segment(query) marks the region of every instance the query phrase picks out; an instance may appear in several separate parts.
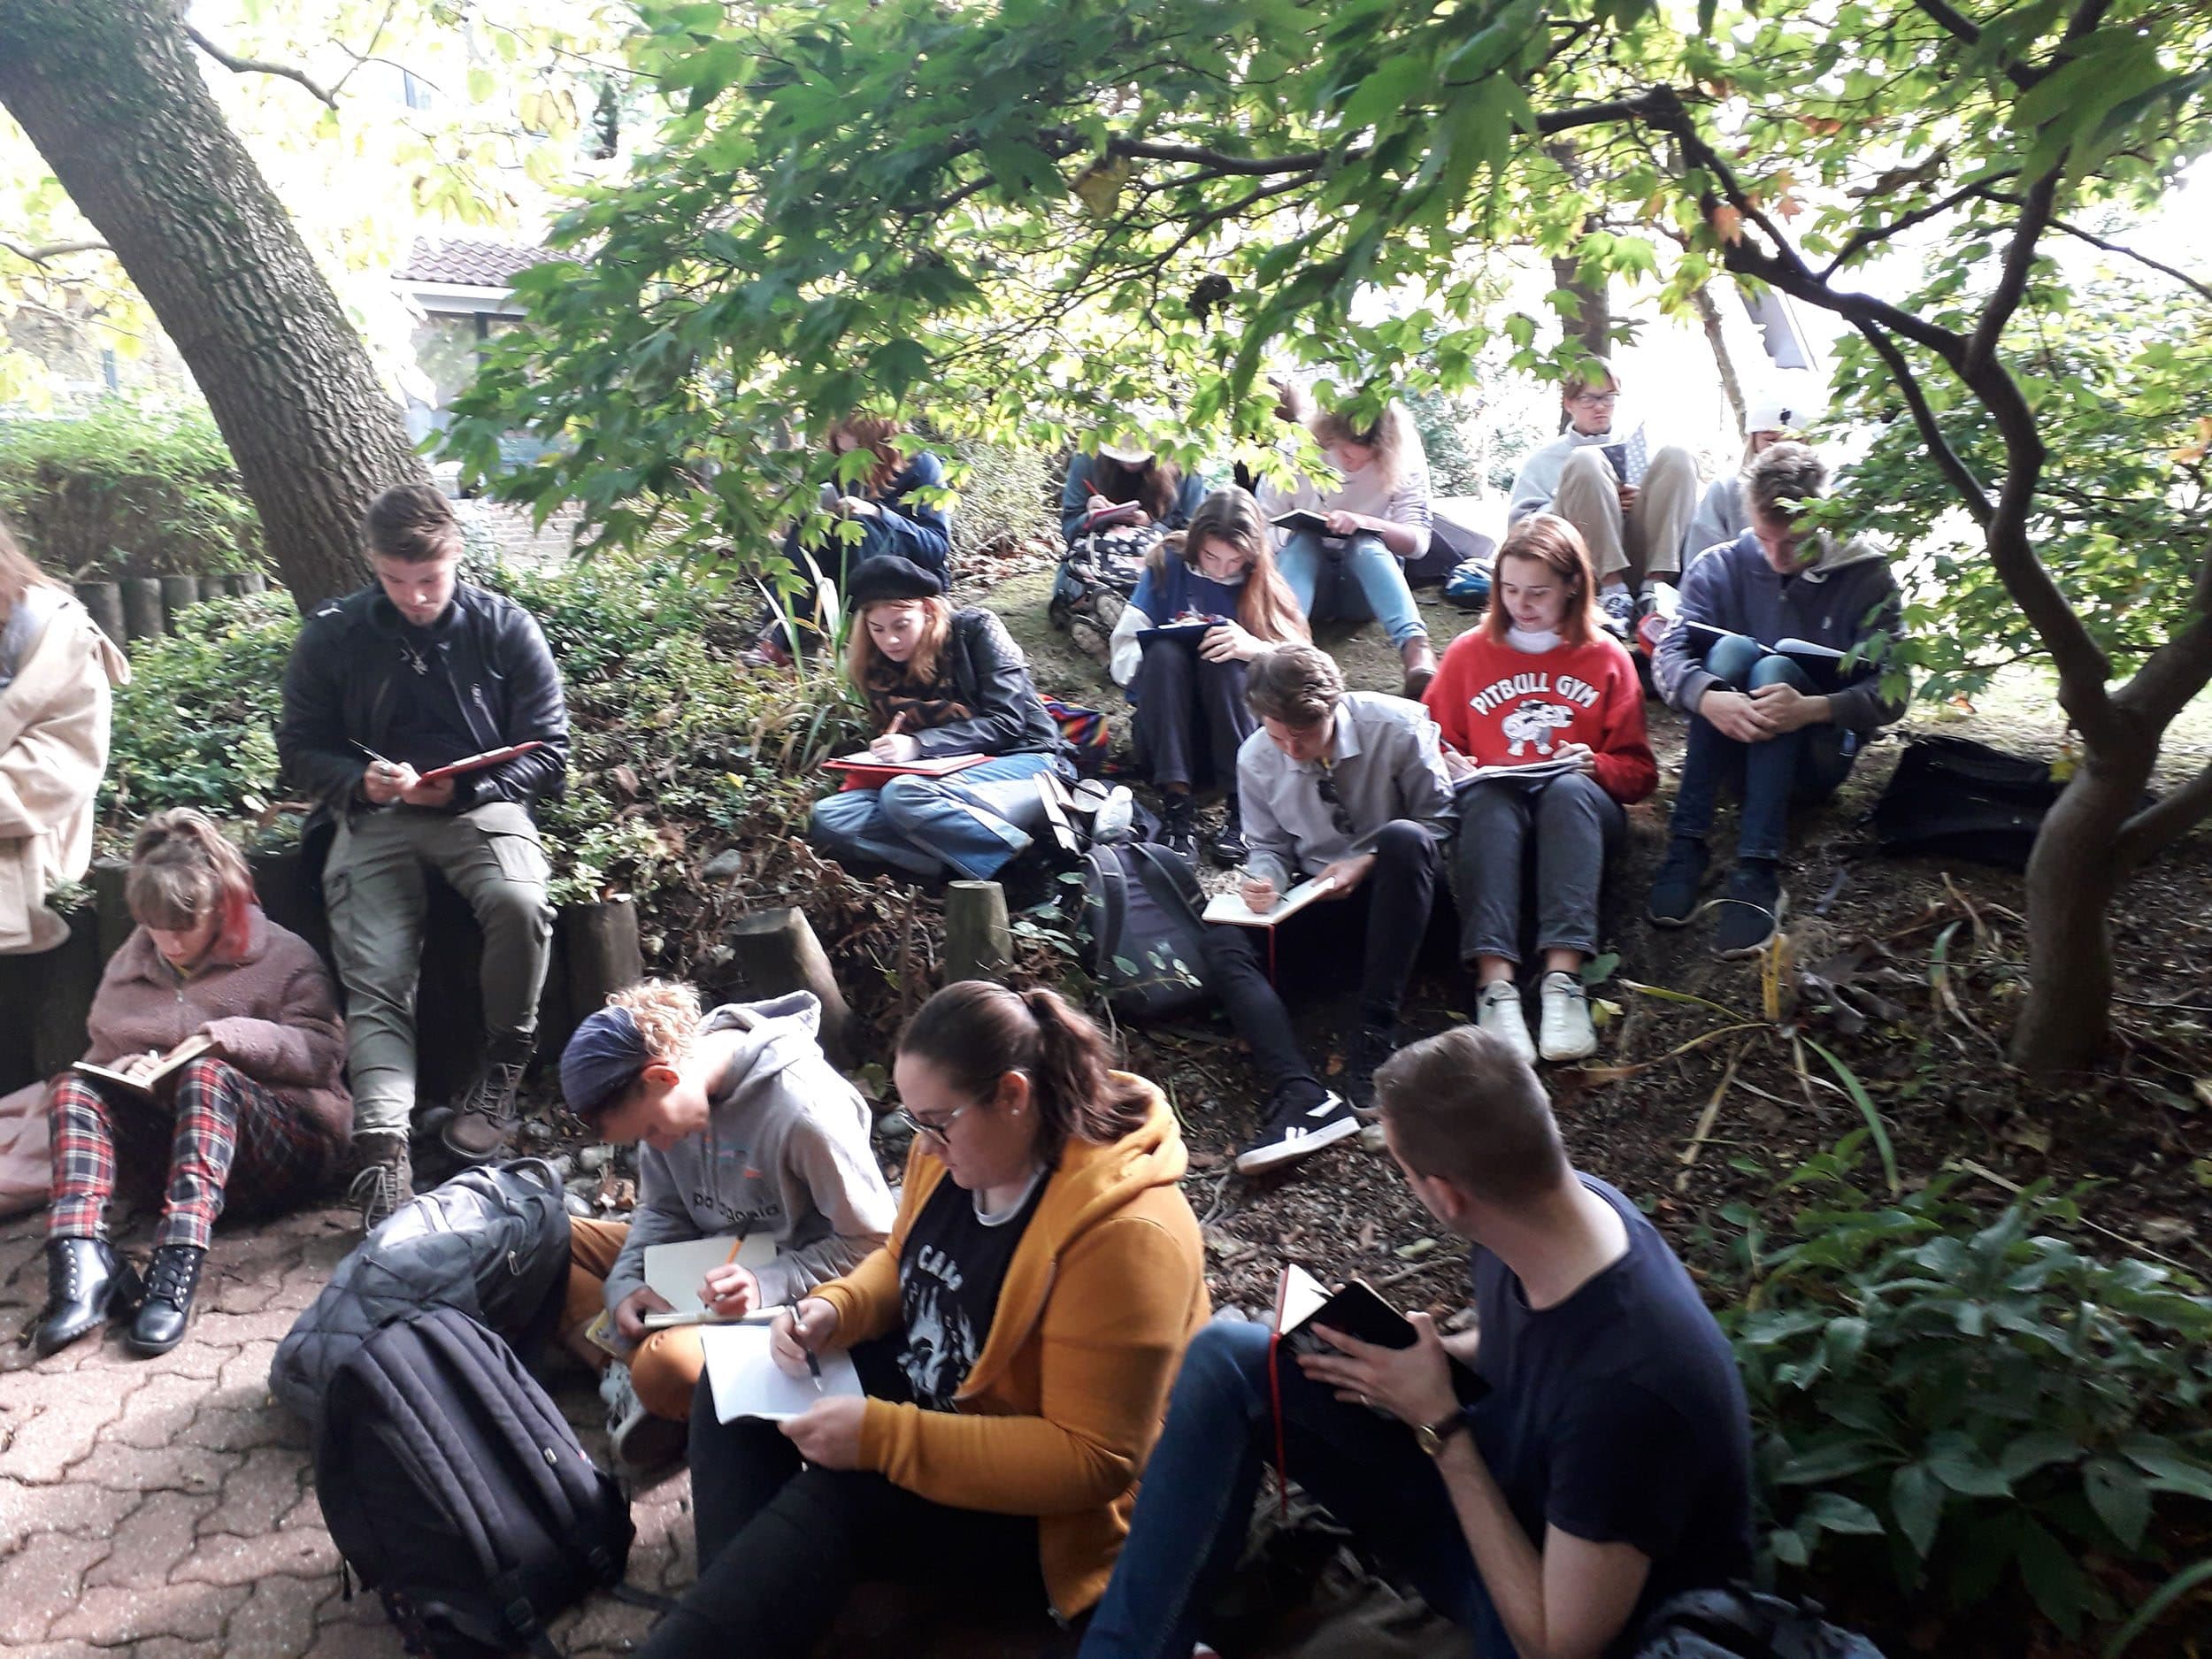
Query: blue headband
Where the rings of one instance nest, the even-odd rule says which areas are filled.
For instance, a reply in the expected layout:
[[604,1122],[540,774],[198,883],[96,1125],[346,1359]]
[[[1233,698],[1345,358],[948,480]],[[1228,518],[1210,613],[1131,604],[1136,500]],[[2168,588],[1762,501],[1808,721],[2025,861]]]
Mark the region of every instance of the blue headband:
[[588,1117],[607,1105],[635,1079],[652,1058],[633,1016],[626,1008],[607,1007],[589,1015],[578,1027],[563,1053],[560,1064],[560,1084],[567,1107],[579,1117]]

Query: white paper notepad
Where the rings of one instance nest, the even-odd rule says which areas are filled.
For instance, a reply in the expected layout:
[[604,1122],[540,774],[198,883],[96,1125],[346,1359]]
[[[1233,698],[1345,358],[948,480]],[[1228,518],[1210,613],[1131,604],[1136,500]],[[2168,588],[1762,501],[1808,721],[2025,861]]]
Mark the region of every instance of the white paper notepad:
[[790,1376],[777,1366],[770,1352],[771,1330],[761,1325],[729,1325],[701,1327],[700,1334],[718,1420],[726,1423],[742,1417],[782,1422],[803,1415],[821,1399],[841,1395],[861,1396],[864,1393],[849,1354],[841,1350],[820,1356],[821,1378]]

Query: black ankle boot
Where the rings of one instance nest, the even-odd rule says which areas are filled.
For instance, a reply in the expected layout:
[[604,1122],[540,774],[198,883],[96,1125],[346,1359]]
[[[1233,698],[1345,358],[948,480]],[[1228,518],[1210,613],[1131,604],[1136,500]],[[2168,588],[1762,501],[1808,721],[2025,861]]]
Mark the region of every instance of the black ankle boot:
[[118,1259],[106,1240],[78,1237],[50,1240],[47,1243],[48,1297],[33,1344],[41,1357],[51,1354],[104,1324],[120,1275]]
[[173,1244],[157,1248],[147,1279],[144,1299],[126,1337],[127,1346],[141,1356],[154,1356],[174,1348],[185,1334],[205,1252],[201,1247]]

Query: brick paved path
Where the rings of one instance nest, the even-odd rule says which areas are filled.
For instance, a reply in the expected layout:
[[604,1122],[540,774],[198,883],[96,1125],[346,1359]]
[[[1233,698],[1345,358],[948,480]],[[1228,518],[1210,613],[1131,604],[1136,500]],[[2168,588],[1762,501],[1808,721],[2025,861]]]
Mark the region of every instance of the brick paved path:
[[[118,1647],[140,1659],[396,1656],[402,1647],[373,1594],[342,1599],[337,1562],[310,1486],[303,1429],[266,1394],[266,1371],[278,1342],[357,1238],[346,1210],[309,1211],[257,1229],[219,1230],[187,1341],[157,1360],[132,1356],[114,1332],[38,1363],[17,1336],[43,1302],[42,1214],[0,1223],[0,1652],[12,1659],[111,1659]],[[693,1578],[688,1476],[681,1474],[637,1495],[631,1581],[650,1589],[680,1589]],[[650,1624],[652,1614],[600,1598],[554,1626],[557,1641],[575,1659],[626,1653]],[[605,1457],[595,1391],[579,1374],[558,1394],[595,1456]]]

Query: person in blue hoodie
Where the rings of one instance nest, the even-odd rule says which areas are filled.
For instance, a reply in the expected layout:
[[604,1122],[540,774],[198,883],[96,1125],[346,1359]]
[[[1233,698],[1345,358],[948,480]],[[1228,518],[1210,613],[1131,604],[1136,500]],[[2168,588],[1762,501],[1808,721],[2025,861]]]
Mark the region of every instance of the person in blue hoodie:
[[[696,993],[685,985],[649,980],[620,992],[583,1021],[564,1051],[560,1076],[565,1103],[603,1142],[638,1143],[639,1200],[631,1223],[573,1219],[564,1333],[571,1349],[602,1369],[614,1456],[634,1470],[654,1469],[680,1454],[704,1355],[696,1325],[650,1330],[641,1321],[670,1304],[645,1282],[645,1251],[655,1245],[734,1235],[758,1248],[706,1272],[701,1301],[730,1317],[788,1302],[855,1267],[887,1237],[896,1209],[871,1146],[872,1113],[856,1088],[830,1065],[818,1046],[819,1002],[803,990],[758,1003],[722,1005],[703,1015]],[[582,1334],[603,1307],[623,1361]]]
[[1102,441],[1094,455],[1079,450],[1071,457],[1063,488],[1062,514],[1064,540],[1071,544],[1104,524],[1127,523],[1167,531],[1184,529],[1206,494],[1206,480],[1196,473],[1185,474],[1174,462],[1158,455],[1145,439],[1135,435],[1123,435]]
[[[1804,511],[1824,493],[1828,471],[1811,449],[1785,442],[1764,449],[1744,480],[1752,526],[1734,541],[1708,549],[1694,560],[1682,584],[1680,614],[1655,654],[1652,676],[1662,696],[1689,718],[1686,757],[1670,826],[1670,847],[1647,902],[1650,919],[1663,926],[1684,926],[1696,916],[1719,787],[1734,778],[1742,795],[1736,863],[1721,904],[1715,944],[1724,956],[1752,956],[1770,940],[1786,908],[1779,866],[1791,803],[1828,798],[1841,786],[1867,736],[1903,714],[1902,693],[1884,685],[1890,646],[1901,635],[1902,600],[1885,553],[1860,537],[1844,541],[1801,526]],[[1774,649],[1786,641],[1842,654],[1820,680],[1806,665],[1817,653],[1784,654]]]

